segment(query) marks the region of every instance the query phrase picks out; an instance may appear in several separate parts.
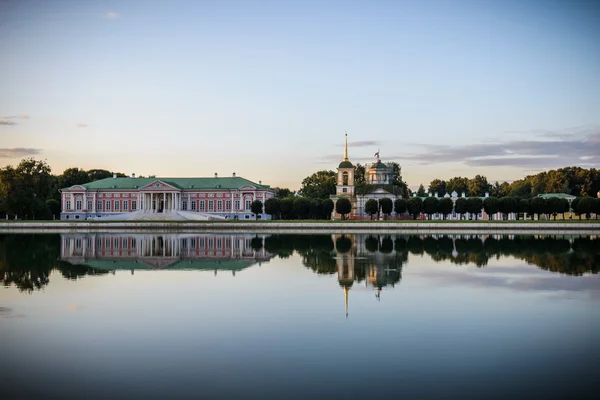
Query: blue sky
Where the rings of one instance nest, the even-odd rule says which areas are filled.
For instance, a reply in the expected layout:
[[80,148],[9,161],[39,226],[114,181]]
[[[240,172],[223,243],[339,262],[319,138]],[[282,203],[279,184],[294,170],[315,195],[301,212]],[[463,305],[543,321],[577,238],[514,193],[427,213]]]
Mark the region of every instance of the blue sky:
[[371,162],[378,148],[383,160],[401,163],[404,178],[412,188],[435,179],[484,174],[491,180],[512,180],[539,171],[571,165],[600,167],[600,5],[594,1],[431,0],[413,1],[35,1],[1,1],[0,7],[0,165],[15,164],[24,156],[47,160],[56,174],[69,167],[101,168],[135,174],[166,176],[228,176],[234,172],[249,179],[277,186],[299,188],[302,178],[320,169],[335,169],[343,154],[344,131],[348,132],[352,162]]

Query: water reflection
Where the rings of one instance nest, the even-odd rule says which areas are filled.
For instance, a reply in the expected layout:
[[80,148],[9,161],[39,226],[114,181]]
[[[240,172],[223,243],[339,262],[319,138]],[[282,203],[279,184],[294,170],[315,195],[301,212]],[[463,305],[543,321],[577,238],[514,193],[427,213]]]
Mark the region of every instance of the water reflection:
[[552,272],[576,276],[588,273],[597,274],[600,269],[600,240],[594,236],[583,236],[447,235],[402,236],[370,234],[323,234],[317,235],[295,234],[266,235],[246,234],[165,234],[161,235],[108,233],[104,234],[19,235],[0,235],[0,281],[6,286],[15,285],[19,290],[27,292],[42,289],[48,284],[51,271],[58,270],[65,278],[76,279],[90,275],[100,275],[119,270],[128,270],[133,274],[137,270],[196,270],[227,271],[233,274],[276,257],[284,259],[295,254],[299,255],[303,265],[318,274],[336,274],[347,298],[349,290],[373,290],[377,299],[381,297],[381,290],[386,287],[393,287],[401,281],[403,267],[413,257],[428,255],[433,261],[484,267],[493,259],[512,257]]

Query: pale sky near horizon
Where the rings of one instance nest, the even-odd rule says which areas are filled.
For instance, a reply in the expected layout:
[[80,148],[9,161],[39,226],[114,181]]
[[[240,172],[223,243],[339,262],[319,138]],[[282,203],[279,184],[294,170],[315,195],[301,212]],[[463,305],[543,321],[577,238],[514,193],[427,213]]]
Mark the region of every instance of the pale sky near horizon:
[[348,132],[351,162],[373,162],[373,155],[379,148],[382,161],[395,161],[401,164],[403,177],[413,189],[434,179],[483,174],[491,181],[513,180],[544,170],[569,166],[600,167],[600,3],[593,0],[568,0],[276,1],[158,1],[26,1],[0,1],[0,168],[29,157],[47,160],[56,174],[69,167],[100,168],[129,174],[167,176],[231,176],[232,172],[251,180],[298,190],[302,179],[320,169],[335,169],[343,156],[344,131]]

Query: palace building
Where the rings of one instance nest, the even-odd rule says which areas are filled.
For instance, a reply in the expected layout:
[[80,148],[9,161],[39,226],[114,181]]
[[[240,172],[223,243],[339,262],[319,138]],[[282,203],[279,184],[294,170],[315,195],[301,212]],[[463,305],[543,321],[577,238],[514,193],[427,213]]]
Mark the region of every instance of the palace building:
[[[351,201],[352,205],[352,210],[349,219],[364,219],[370,217],[365,213],[364,206],[369,199],[373,199],[378,200],[385,197],[389,198],[393,201],[403,196],[399,193],[392,193],[388,190],[391,186],[393,179],[393,167],[387,165],[381,162],[379,155],[379,149],[375,154],[375,161],[365,170],[365,178],[366,184],[362,193],[358,193],[355,184],[355,168],[348,156],[348,142],[346,133],[344,152],[344,157],[337,169],[337,175],[336,194],[330,196],[334,203],[340,198],[345,197]],[[332,213],[332,219],[341,219],[341,215],[334,210]]]
[[251,212],[251,205],[254,200],[259,200],[264,204],[265,200],[275,196],[275,193],[269,186],[247,180],[234,174],[230,177],[218,177],[216,173],[214,178],[136,178],[134,174],[130,177],[113,177],[61,189],[61,219],[83,220],[87,219],[116,220],[187,220],[230,219],[267,219],[271,217],[264,213],[256,216]]

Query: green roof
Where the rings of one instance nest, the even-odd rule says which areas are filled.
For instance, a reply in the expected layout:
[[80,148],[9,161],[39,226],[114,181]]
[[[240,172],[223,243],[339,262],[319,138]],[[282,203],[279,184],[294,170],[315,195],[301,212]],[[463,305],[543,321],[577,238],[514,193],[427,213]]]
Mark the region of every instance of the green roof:
[[259,262],[261,260],[246,260],[224,259],[220,260],[210,259],[174,259],[172,263],[162,267],[152,267],[152,259],[144,260],[143,259],[137,260],[86,259],[83,264],[91,268],[103,270],[213,270],[236,271],[240,271],[249,267]]
[[[183,190],[188,189],[239,189],[244,186],[251,185],[261,189],[270,189],[270,185],[261,185],[240,177],[195,178],[137,178],[126,177],[122,178],[107,178],[100,180],[83,184],[77,186],[82,186],[88,190],[99,190],[118,189],[125,190],[138,189],[156,181],[164,182],[164,183]],[[69,188],[64,188],[60,190],[71,189]]]
[[338,168],[354,168],[353,164],[349,161],[343,161],[339,164]]
[[551,198],[555,197],[569,199],[574,199],[577,197],[564,193],[548,193],[544,194],[539,194],[538,197],[547,198]]

